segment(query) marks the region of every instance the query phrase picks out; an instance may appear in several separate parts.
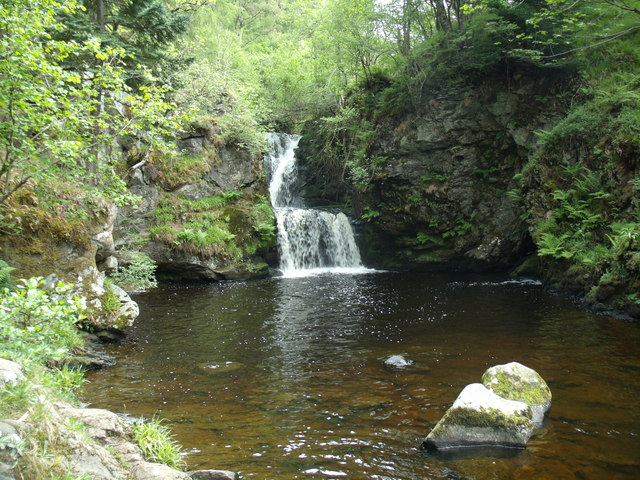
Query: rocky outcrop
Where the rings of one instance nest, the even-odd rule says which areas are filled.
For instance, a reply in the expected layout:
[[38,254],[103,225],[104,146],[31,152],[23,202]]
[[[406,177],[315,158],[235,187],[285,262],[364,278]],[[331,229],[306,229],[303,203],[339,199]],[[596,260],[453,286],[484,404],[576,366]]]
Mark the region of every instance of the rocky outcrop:
[[510,267],[530,245],[526,225],[521,217],[522,212],[507,193],[517,185],[513,178],[520,170],[535,145],[534,131],[550,122],[553,114],[531,103],[531,92],[529,87],[508,91],[491,88],[453,91],[429,98],[422,112],[378,127],[379,136],[370,150],[387,159],[368,190],[357,196],[356,203],[363,213],[375,211],[377,215],[365,227],[367,238],[366,255],[374,261],[384,263],[380,256],[390,251],[392,257],[384,262],[415,269],[442,264],[468,269],[492,269]]
[[[132,478],[136,480],[188,480],[193,478],[236,479],[235,472],[216,470],[200,470],[187,473],[171,468],[166,465],[145,460],[142,450],[133,441],[133,433],[130,425],[119,416],[109,410],[90,408],[76,408],[59,402],[55,408],[64,422],[79,422],[86,426],[86,434],[94,443],[74,451],[69,461],[72,470],[79,475],[88,474],[96,480],[107,480],[121,478]],[[212,472],[217,472],[218,476],[213,476]]]
[[[112,262],[114,251],[112,233],[117,207],[105,199],[100,199],[99,205],[91,207],[98,210],[73,228],[79,231],[70,232],[65,230],[72,228],[63,224],[65,218],[49,218],[50,224],[41,225],[34,231],[24,230],[18,234],[3,232],[0,236],[0,257],[15,269],[13,275],[17,278],[44,277],[52,273],[68,281],[75,278],[81,271],[96,266],[96,259],[100,262]],[[47,231],[57,229],[64,230],[63,232]]]
[[[559,81],[540,72],[535,81],[529,76],[515,74],[509,80],[492,78],[475,85],[448,85],[437,91],[424,92],[421,101],[411,111],[393,115],[383,113],[373,120],[367,116],[367,106],[361,106],[361,124],[370,131],[354,133],[354,139],[337,141],[329,133],[326,138],[310,129],[300,142],[300,190],[308,197],[309,204],[351,203],[355,217],[362,218],[360,247],[365,264],[390,268],[431,269],[440,267],[472,270],[503,269],[513,266],[532,245],[521,207],[508,193],[519,185],[515,178],[536,148],[536,131],[553,124],[560,109],[550,101],[542,102],[534,99],[559,89]],[[342,169],[334,169],[322,177],[322,150],[328,146],[338,150],[334,157],[350,160]]]
[[482,379],[484,384],[474,383],[465,387],[453,404],[423,442],[423,448],[439,450],[443,449],[480,446],[491,447],[524,448],[537,427],[541,425],[545,413],[551,405],[551,393],[545,382],[535,371],[516,362],[492,367],[485,372]]
[[[79,273],[73,282],[71,294],[85,298],[90,312],[86,319],[87,324],[93,331],[108,331],[123,334],[126,328],[130,327],[139,314],[139,307],[124,290],[111,282],[106,283],[104,273],[100,272],[94,267],[90,267]],[[47,277],[43,283],[43,289],[53,289],[61,279],[52,274]]]
[[[0,420],[0,479],[28,478],[15,470],[29,438],[34,435],[43,435],[45,431],[49,447],[57,450],[56,464],[62,471],[97,480],[187,480],[191,479],[236,480],[237,476],[234,472],[219,470],[199,470],[187,473],[147,460],[142,450],[135,442],[132,426],[120,416],[108,410],[93,408],[79,408],[63,402],[53,403],[42,394],[38,398],[38,414],[34,415],[31,409],[15,420]],[[0,385],[28,381],[23,374],[21,364],[0,358]]]
[[[140,250],[156,262],[158,277],[189,280],[240,280],[267,276],[269,267],[266,261],[272,253],[268,248],[254,247],[250,244],[261,244],[256,228],[263,220],[252,208],[266,192],[261,156],[233,146],[219,146],[209,135],[204,134],[178,142],[184,152],[167,160],[157,154],[149,154],[141,157],[131,154],[134,161],[128,172],[129,191],[142,199],[136,208],[124,208],[118,218],[115,231],[116,247],[120,250]],[[226,234],[216,242],[212,238],[221,225]],[[211,200],[216,197],[229,199],[212,206]],[[126,262],[126,255],[121,255],[120,260]]]
[[25,379],[22,367],[18,364],[12,361],[0,358],[0,386],[4,386],[6,384],[15,384]]

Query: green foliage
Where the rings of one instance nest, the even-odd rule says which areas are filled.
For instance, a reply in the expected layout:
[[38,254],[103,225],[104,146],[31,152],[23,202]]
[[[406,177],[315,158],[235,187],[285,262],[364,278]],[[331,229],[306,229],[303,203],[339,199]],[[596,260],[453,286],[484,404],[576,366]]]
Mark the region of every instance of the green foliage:
[[440,246],[444,244],[443,237],[438,237],[428,234],[424,232],[419,232],[416,236],[416,241],[421,245],[438,245]]
[[109,278],[105,278],[104,285],[105,293],[101,299],[101,302],[104,309],[108,314],[112,314],[116,312],[121,308],[121,304],[120,299],[113,287],[113,283]]
[[253,153],[259,153],[266,150],[266,135],[270,112],[261,100],[254,86],[230,75],[221,64],[216,65],[207,58],[193,63],[176,77],[177,88],[175,94],[175,100],[183,109],[198,111],[199,123],[212,123],[218,126],[223,143],[234,145]]
[[447,177],[445,175],[439,174],[431,174],[433,175],[424,176],[420,179],[425,183],[427,184],[434,183],[442,183],[446,181],[447,181]]
[[205,256],[222,255],[226,253],[230,253],[235,245],[231,241],[236,237],[226,227],[225,223],[212,219],[202,221],[186,223],[176,236],[175,241],[177,249]]
[[50,291],[42,290],[43,279],[33,278],[22,282],[13,293],[6,290],[0,294],[0,338],[4,339],[0,347],[0,354],[25,364],[62,360],[72,348],[82,343],[74,326],[83,318],[86,307],[83,299],[69,297],[70,286],[62,283],[57,284]]
[[13,290],[17,284],[11,275],[11,272],[15,269],[7,264],[4,260],[0,260],[0,291],[4,291],[6,289]]
[[175,440],[168,427],[164,425],[162,420],[154,416],[151,420],[140,419],[133,425],[134,437],[136,441],[142,450],[145,457],[151,461],[163,463],[173,468],[179,469],[183,469],[187,466],[183,460],[185,454],[182,450],[180,446]]
[[[158,176],[157,181],[166,191],[172,191],[186,184],[195,184],[201,181],[206,173],[210,171],[213,162],[215,158],[215,154],[209,151],[199,155],[193,155],[184,153],[180,154],[176,154],[172,152],[167,152],[155,151],[149,157],[149,162],[158,168]],[[129,152],[129,156],[134,156],[137,152],[135,148],[133,152]]]
[[[127,290],[144,290],[155,287],[157,284],[155,273],[157,266],[153,260],[145,254],[140,252],[124,252],[129,262],[125,267],[119,266],[110,276],[111,280]],[[108,282],[104,284],[107,293],[103,301],[103,305],[107,311],[117,311],[120,307],[120,301],[112,290],[110,291]]]
[[380,212],[371,208],[368,206],[366,206],[363,211],[361,218],[362,220],[367,222],[371,222],[380,217]]
[[[458,217],[454,226],[454,227],[447,231],[442,234],[442,238],[448,238],[467,235],[469,233],[473,230],[473,225],[462,217]],[[472,221],[475,216],[475,212],[473,213],[470,219]]]
[[252,209],[253,229],[259,236],[259,241],[257,247],[272,247],[276,245],[277,241],[277,231],[275,215],[268,198],[263,195],[257,195],[257,201]]
[[[131,57],[123,48],[105,45],[94,37],[87,37],[82,42],[71,41],[55,35],[64,33],[66,28],[58,15],[73,16],[80,11],[76,0],[16,0],[0,6],[0,29],[3,33],[3,41],[0,47],[0,104],[6,107],[7,114],[0,116],[0,149],[4,152],[0,166],[0,180],[2,184],[1,204],[31,180],[56,183],[62,180],[79,184],[89,184],[95,187],[94,192],[109,197],[122,204],[134,200],[126,193],[125,184],[114,172],[111,163],[115,158],[110,146],[117,135],[144,136],[144,142],[160,147],[165,145],[163,135],[175,133],[186,116],[165,100],[169,87],[157,83],[149,70],[140,65],[126,67],[125,62]],[[134,88],[125,82],[128,75],[140,79]],[[69,58],[85,59],[71,69],[67,63]]]
[[75,395],[85,382],[84,373],[83,369],[63,365],[62,367],[49,370],[44,370],[41,375],[43,385],[52,390],[56,391],[59,397],[65,398],[69,401],[75,400]]
[[161,199],[157,207],[152,213],[152,220],[154,224],[150,229],[151,238],[169,245],[174,250],[206,257],[218,257],[237,262],[242,261],[244,257],[254,255],[259,248],[267,248],[275,245],[276,237],[275,218],[267,198],[263,195],[245,196],[236,191],[226,191],[218,195],[202,197],[196,200],[189,199],[183,196],[168,195]]
[[[181,34],[185,32],[189,21],[189,15],[181,9],[171,9],[161,0],[129,0],[125,1],[103,0],[81,0],[82,8],[62,13],[61,20],[67,28],[57,34],[55,38],[81,43],[90,38],[99,38],[102,45],[123,50],[126,54],[126,62],[127,70],[134,72],[137,64],[142,62],[146,67],[165,70],[178,67],[186,61],[179,55],[171,52],[165,47]],[[72,65],[77,59],[66,59]]]

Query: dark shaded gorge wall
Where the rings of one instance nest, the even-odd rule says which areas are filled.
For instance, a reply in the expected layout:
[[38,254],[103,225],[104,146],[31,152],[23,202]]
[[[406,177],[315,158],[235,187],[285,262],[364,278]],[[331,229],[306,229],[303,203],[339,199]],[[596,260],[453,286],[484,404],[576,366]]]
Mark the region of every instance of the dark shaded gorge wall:
[[318,145],[323,145],[322,126],[311,126],[301,143],[301,186],[312,203],[320,205],[340,204],[347,207],[357,221],[363,258],[368,265],[382,268],[491,270],[511,268],[534,249],[521,206],[514,202],[509,192],[518,186],[514,178],[529,160],[536,147],[536,131],[552,126],[563,110],[562,99],[565,77],[558,78],[551,72],[534,77],[516,74],[501,79],[489,78],[479,84],[453,87],[425,93],[418,109],[402,115],[380,116],[374,120],[375,134],[365,147],[368,157],[378,159],[375,169],[370,169],[370,180],[364,188],[350,182],[348,169],[324,168]]

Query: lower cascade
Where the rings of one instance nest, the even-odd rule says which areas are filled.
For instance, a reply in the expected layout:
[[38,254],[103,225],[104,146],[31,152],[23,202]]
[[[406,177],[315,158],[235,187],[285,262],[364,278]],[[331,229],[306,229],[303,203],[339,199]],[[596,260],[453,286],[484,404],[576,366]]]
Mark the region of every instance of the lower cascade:
[[305,208],[301,199],[295,196],[291,187],[296,178],[296,162],[295,151],[301,136],[271,133],[269,137],[271,151],[265,158],[270,176],[269,188],[278,228],[278,242],[280,253],[280,268],[285,275],[303,275],[307,273],[319,271],[351,271],[364,270],[349,220],[343,212],[335,214],[324,210]]

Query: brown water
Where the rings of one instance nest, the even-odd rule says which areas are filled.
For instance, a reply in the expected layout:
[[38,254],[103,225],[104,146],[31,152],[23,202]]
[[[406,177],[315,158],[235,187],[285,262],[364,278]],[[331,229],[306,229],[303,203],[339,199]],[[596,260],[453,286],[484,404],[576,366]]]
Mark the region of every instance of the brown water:
[[[567,299],[545,293],[539,285],[507,282],[495,277],[463,275],[380,273],[354,276],[345,275],[202,285],[168,285],[135,297],[143,311],[126,342],[110,349],[119,357],[117,366],[90,375],[84,398],[93,405],[133,415],[160,415],[168,420],[181,443],[192,452],[186,459],[191,467],[228,469],[240,472],[243,479],[283,480],[298,479],[400,480],[443,479],[640,479],[640,326],[634,322],[589,314]],[[479,381],[486,367],[515,360],[536,369],[547,381],[555,398],[545,424],[524,449],[464,458],[435,456],[420,451],[419,444],[466,384]],[[401,371],[386,368],[382,362],[392,354],[403,354],[415,363]]]

